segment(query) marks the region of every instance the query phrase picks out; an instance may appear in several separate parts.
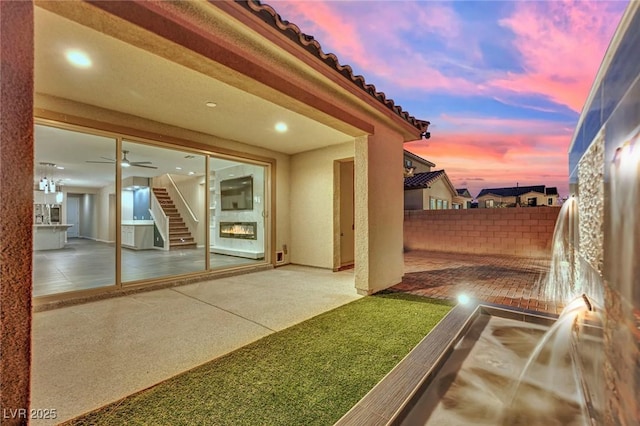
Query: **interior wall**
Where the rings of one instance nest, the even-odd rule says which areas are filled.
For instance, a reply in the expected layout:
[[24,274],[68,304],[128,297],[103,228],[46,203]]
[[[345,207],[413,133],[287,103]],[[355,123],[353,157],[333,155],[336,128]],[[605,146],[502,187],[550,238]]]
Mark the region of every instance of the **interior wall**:
[[353,157],[354,153],[354,146],[352,142],[296,154],[291,157],[291,202],[290,206],[291,222],[291,235],[290,262],[298,264],[326,268],[333,268],[334,228],[334,160]]
[[97,220],[98,228],[96,237],[98,241],[107,242],[115,242],[115,237],[112,237],[111,232],[112,228],[114,228],[113,224],[115,216],[110,210],[111,209],[110,202],[110,196],[114,195],[115,189],[113,186],[106,186],[99,189],[97,195],[98,204],[97,215]]
[[[215,175],[216,179],[214,184],[216,201],[215,220],[215,232],[213,246],[217,248],[255,253],[265,253],[265,238],[266,234],[264,224],[264,219],[266,206],[265,201],[264,181],[265,171],[263,166],[248,164],[240,164],[238,165],[215,170]],[[222,203],[220,199],[220,182],[229,179],[237,178],[245,176],[253,176],[253,210],[221,210]],[[219,233],[220,227],[220,222],[256,222],[258,226],[257,240],[227,238],[221,238]]]
[[98,224],[97,217],[98,208],[96,208],[96,196],[93,194],[83,194],[80,203],[80,238],[97,239]]

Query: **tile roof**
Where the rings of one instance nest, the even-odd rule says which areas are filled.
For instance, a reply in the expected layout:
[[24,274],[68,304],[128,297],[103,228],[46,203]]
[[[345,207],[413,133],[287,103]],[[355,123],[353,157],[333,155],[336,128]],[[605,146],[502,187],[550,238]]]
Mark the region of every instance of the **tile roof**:
[[558,192],[556,187],[550,187],[546,188],[546,195],[558,195]]
[[502,197],[519,196],[526,193],[531,192],[536,192],[547,195],[557,195],[557,188],[554,187],[546,188],[546,191],[544,185],[538,185],[534,186],[520,186],[516,187],[500,188],[482,189],[480,193],[478,194],[478,198],[486,195],[491,194]]
[[405,177],[404,182],[404,189],[410,189],[427,188],[432,183],[439,178],[446,174],[444,170],[435,171],[418,173],[417,173],[409,177]]
[[459,189],[456,189],[457,192],[459,196],[465,197],[472,198],[472,197],[467,188],[463,188]]
[[367,84],[363,76],[359,75],[354,75],[353,70],[349,65],[341,65],[336,55],[332,53],[326,54],[322,51],[321,45],[315,40],[313,36],[303,33],[298,26],[283,19],[275,10],[275,9],[267,4],[263,4],[258,0],[244,0],[236,2],[253,13],[269,25],[278,30],[284,35],[301,46],[307,51],[318,58],[323,62],[368,94],[374,98],[418,130],[425,131],[430,123],[429,121],[416,119],[412,116],[399,105],[396,105],[392,99],[388,99],[383,92],[378,92],[373,84]]

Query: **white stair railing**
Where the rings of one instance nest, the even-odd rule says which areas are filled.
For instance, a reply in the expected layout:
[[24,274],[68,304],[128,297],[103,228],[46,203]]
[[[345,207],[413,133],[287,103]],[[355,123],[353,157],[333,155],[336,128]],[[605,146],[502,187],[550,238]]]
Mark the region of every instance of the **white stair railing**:
[[169,250],[169,219],[164,212],[164,211],[153,191],[152,190],[151,203],[151,207],[149,211],[162,238],[164,242],[163,246],[163,250]]

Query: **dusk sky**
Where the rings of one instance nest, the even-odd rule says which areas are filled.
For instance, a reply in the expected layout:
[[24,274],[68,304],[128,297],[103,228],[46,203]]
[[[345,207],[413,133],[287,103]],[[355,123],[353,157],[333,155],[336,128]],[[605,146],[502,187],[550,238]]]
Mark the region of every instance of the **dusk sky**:
[[458,1],[450,2],[381,0],[359,1],[293,1],[265,0],[283,17],[319,42],[324,53],[335,53],[342,65],[350,65],[354,71],[416,118],[430,121],[431,140],[406,143],[405,148],[435,163],[436,170],[445,169],[456,188],[467,187],[474,197],[484,188],[536,185],[557,186],[561,197],[568,196],[568,174],[567,151],[581,111],[606,50],[628,1]]

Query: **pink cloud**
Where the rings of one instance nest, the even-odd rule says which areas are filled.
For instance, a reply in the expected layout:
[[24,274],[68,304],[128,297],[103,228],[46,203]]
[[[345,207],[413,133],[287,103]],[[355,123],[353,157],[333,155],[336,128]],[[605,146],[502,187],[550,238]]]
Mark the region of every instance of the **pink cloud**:
[[524,73],[511,73],[489,82],[490,86],[512,92],[526,94],[540,94],[559,104],[565,105],[575,111],[581,110],[620,16],[619,10],[612,10],[610,2],[517,2],[513,15],[500,21],[500,24],[512,30],[515,35],[514,45],[522,56]]
[[467,187],[474,196],[483,188],[535,185],[557,186],[562,196],[568,195],[568,180],[567,151],[573,130],[559,123],[544,121],[444,116],[450,123],[460,123],[456,130],[439,132],[427,141],[417,141],[405,144],[405,148],[437,164],[435,169],[444,169],[456,187]]
[[[444,62],[448,64],[453,62],[450,51],[445,54],[436,53],[426,47],[423,51],[417,50],[406,38],[406,32],[425,32],[439,37],[449,48],[475,57],[479,56],[479,49],[465,37],[462,30],[464,26],[451,7],[437,3],[429,3],[427,8],[422,2],[368,2],[366,7],[343,8],[347,2],[313,2],[311,7],[309,2],[271,1],[279,14],[300,26],[303,32],[313,35],[321,45],[325,53],[335,52],[342,65],[348,64],[362,70],[368,83],[374,83],[379,90],[384,91],[384,81],[376,80],[374,76],[381,77],[389,84],[407,89],[459,93],[476,93],[482,88],[467,79],[449,75],[438,68]],[[440,61],[433,56],[438,54]]]

